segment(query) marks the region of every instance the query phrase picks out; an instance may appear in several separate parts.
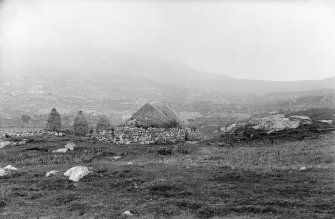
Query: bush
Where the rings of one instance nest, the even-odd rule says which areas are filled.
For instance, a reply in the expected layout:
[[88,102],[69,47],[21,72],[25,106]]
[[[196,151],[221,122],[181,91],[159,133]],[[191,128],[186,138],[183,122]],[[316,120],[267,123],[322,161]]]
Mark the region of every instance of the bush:
[[173,149],[171,148],[164,147],[160,147],[157,151],[158,154],[163,155],[172,155],[173,153]]
[[30,120],[31,122],[31,117],[28,115],[23,115],[22,114],[21,119],[24,123],[29,123]]

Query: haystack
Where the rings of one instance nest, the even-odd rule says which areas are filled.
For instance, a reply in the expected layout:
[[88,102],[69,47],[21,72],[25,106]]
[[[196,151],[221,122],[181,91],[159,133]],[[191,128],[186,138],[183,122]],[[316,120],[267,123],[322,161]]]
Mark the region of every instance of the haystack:
[[89,131],[88,124],[83,115],[82,111],[79,111],[77,116],[74,121],[73,126],[75,135],[78,135],[85,136],[88,132]]
[[97,124],[97,125],[96,129],[99,130],[108,130],[111,126],[110,122],[106,116],[104,115],[102,116],[101,116]]
[[60,115],[55,108],[52,108],[51,112],[47,121],[47,124],[45,130],[48,131],[57,132],[61,131],[61,120]]
[[146,128],[153,127],[166,128],[181,127],[182,123],[174,113],[168,108],[164,106],[154,106],[148,103],[143,106],[135,113],[133,115],[131,119],[134,121],[137,127],[141,127]]

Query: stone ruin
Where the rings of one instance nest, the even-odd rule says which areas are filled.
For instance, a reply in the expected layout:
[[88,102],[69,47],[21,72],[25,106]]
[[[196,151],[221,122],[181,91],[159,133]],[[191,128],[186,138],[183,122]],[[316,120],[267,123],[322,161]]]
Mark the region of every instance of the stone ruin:
[[61,120],[60,115],[55,108],[52,108],[51,112],[47,121],[47,125],[46,126],[45,131],[56,132],[62,131],[61,130]]

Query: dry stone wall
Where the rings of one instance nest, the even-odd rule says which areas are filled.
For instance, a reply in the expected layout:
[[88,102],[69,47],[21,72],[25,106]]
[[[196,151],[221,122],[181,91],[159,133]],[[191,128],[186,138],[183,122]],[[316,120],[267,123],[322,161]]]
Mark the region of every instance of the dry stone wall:
[[147,129],[136,127],[130,127],[124,126],[126,127],[115,127],[114,130],[103,130],[93,135],[98,141],[120,144],[130,144],[134,143],[141,144],[171,144],[180,142],[184,142],[186,137],[187,133],[192,132],[186,128],[172,128],[168,129],[162,128],[147,128]]

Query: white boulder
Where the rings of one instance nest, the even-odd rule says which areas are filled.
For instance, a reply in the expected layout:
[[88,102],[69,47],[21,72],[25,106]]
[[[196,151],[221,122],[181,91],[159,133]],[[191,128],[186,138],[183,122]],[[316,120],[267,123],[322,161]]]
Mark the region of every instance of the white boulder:
[[[333,120],[316,120],[319,122],[323,123],[332,124],[333,122]],[[0,146],[0,148],[1,148],[1,147]]]
[[8,141],[2,141],[4,142],[0,142],[0,148],[3,148],[4,147],[12,144],[12,142]]
[[134,214],[129,211],[126,211],[122,214],[128,216],[132,216]]
[[52,153],[66,153],[68,150],[68,148],[60,148],[62,149],[53,150]]
[[77,147],[74,143],[69,143],[65,145],[65,149],[66,148],[72,151],[73,150]]
[[14,171],[19,170],[11,165],[8,165],[2,169],[7,170],[16,170]]
[[312,124],[312,122],[310,118],[311,117],[305,116],[294,115],[289,117],[291,118],[289,119],[294,120],[300,120],[301,122],[301,124]]
[[8,174],[8,172],[1,168],[0,169],[0,176],[4,176]]
[[68,170],[63,174],[68,177],[69,177],[69,180],[75,181],[75,182],[80,180],[82,178],[90,173],[89,169],[87,167],[83,166],[75,166],[77,167],[73,167]]
[[58,172],[60,171],[55,170],[51,170],[53,171],[50,171],[45,174],[47,178],[48,177],[52,175],[54,175]]

